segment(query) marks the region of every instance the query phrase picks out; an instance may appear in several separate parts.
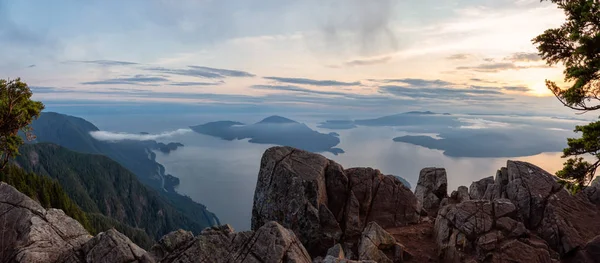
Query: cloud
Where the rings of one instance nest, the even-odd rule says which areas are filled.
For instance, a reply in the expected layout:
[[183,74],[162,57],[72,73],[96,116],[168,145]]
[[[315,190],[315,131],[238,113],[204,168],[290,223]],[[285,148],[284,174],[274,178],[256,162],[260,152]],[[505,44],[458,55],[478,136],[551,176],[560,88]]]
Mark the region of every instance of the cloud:
[[160,82],[167,82],[171,80],[161,77],[153,77],[141,75],[136,75],[135,77],[123,78],[118,78],[102,80],[97,81],[83,82],[80,84],[89,85],[109,85],[128,84],[132,84],[136,85],[140,84],[144,84]]
[[175,82],[168,85],[175,86],[211,86],[223,84],[224,82],[220,81],[222,82]]
[[180,69],[174,69],[162,67],[151,67],[145,68],[145,70],[163,73],[168,74],[188,76],[204,78],[213,79],[221,79],[227,77],[253,77],[256,75],[243,71],[233,70],[213,68],[200,66],[188,66],[188,68]]
[[416,78],[404,78],[402,79],[389,79],[375,80],[370,80],[382,83],[404,83],[408,84],[412,86],[419,87],[441,86],[445,87],[446,86],[450,86],[455,85],[454,83],[437,79],[437,80],[420,79]]
[[297,78],[275,77],[264,77],[264,79],[273,80],[279,82],[294,84],[308,85],[319,86],[354,86],[361,85],[361,83],[357,81],[358,82],[344,82],[332,80],[317,80],[302,78]]
[[505,58],[504,59],[504,60],[516,62],[535,62],[540,61],[542,60],[540,56],[536,53],[530,53],[518,52],[520,53],[515,53]]
[[516,70],[532,68],[546,68],[550,66],[544,65],[534,65],[520,66],[510,62],[497,62],[495,63],[488,63],[470,67],[464,66],[458,67],[455,69],[462,70],[471,70],[479,72],[497,72],[507,70]]
[[490,84],[497,83],[498,83],[498,81],[494,81],[486,80],[478,78],[471,78],[470,80],[475,82],[486,83]]
[[460,53],[458,54],[454,54],[447,57],[446,58],[446,59],[451,60],[465,60],[471,57],[471,55],[469,54],[464,53]]
[[32,68],[37,66],[34,64],[30,64],[32,65],[27,66],[27,68]]
[[325,91],[313,90],[300,87],[291,85],[284,86],[280,85],[255,85],[251,87],[254,89],[272,90],[283,91],[288,91],[305,93],[309,94],[330,95],[338,95],[342,96],[349,95],[346,93]]
[[67,61],[64,63],[75,63],[94,64],[104,66],[121,66],[138,65],[138,63],[132,62],[123,61],[111,60],[83,60],[77,61],[73,60],[71,61]]
[[524,86],[505,86],[501,88],[504,90],[513,91],[517,91],[526,92],[532,90],[528,87]]
[[345,65],[350,66],[363,66],[381,64],[386,63],[390,61],[392,57],[390,56],[385,56],[383,57],[373,58],[359,59],[351,60],[344,63]]
[[229,77],[253,77],[256,75],[243,71],[214,68],[201,66],[187,66],[194,69],[196,69],[201,70],[218,74]]
[[124,133],[120,133],[104,131],[93,131],[89,134],[94,138],[101,141],[113,141],[132,140],[139,141],[156,140],[169,138],[178,135],[180,135],[192,132],[192,129],[177,129],[179,130],[172,131],[156,134],[142,134]]
[[479,100],[483,101],[496,100],[510,100],[513,98],[504,97],[502,92],[496,90],[484,88],[422,88],[416,88],[401,86],[390,85],[379,87],[380,92],[391,94],[397,96],[407,97],[415,99],[427,99],[450,100]]
[[320,37],[315,40],[326,42],[324,46],[341,50],[349,50],[353,53],[358,53],[364,55],[381,54],[385,52],[394,51],[398,50],[398,40],[392,26],[392,21],[395,17],[394,8],[397,1],[391,0],[329,0],[324,3],[318,2],[319,9],[315,10],[316,20],[320,22]]
[[458,128],[465,129],[480,129],[499,128],[506,128],[510,127],[510,124],[508,123],[494,121],[482,119],[480,118],[471,119],[467,118],[458,118],[458,120],[462,122],[468,124],[466,125],[461,126]]

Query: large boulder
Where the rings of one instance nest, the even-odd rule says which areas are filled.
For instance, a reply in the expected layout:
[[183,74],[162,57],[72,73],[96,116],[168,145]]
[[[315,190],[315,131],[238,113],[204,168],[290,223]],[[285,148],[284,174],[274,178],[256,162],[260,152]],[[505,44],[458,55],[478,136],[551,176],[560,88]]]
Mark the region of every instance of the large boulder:
[[506,199],[499,199],[494,201],[482,200],[470,200],[454,205],[445,206],[439,211],[434,228],[434,233],[438,250],[438,256],[442,262],[536,262],[542,263],[557,262],[558,256],[549,249],[545,242],[534,235],[530,235],[523,224],[518,221],[518,214],[516,206]]
[[164,257],[160,262],[164,263],[223,262],[239,263],[243,262],[286,263],[311,263],[312,261],[308,253],[297,238],[293,231],[288,230],[276,222],[272,221],[262,226],[256,231],[251,231],[235,233],[229,225],[211,228],[204,231],[198,236],[182,245]]
[[506,186],[506,196],[517,206],[519,214],[527,228],[535,232],[548,243],[550,247],[562,255],[566,255],[583,246],[600,232],[600,210],[586,198],[572,195],[558,183],[557,178],[536,166],[525,162],[508,161],[507,166],[508,182]]
[[140,248],[125,236],[113,229],[108,230],[108,231],[100,233],[96,236],[78,248],[63,254],[62,257],[56,262],[65,263],[125,263],[129,262],[144,263],[153,263],[154,259],[147,254],[147,252]]
[[420,171],[418,182],[415,191],[415,195],[418,201],[418,208],[424,210],[429,216],[434,217],[436,216],[442,200],[448,197],[447,188],[448,185],[446,172],[444,168],[425,168]]
[[401,244],[397,243],[395,238],[390,234],[384,230],[375,222],[372,222],[367,225],[362,234],[358,249],[359,259],[362,260],[372,260],[381,263],[387,263],[404,262],[405,257],[409,260],[410,254],[406,253],[404,248]]
[[0,182],[0,224],[0,262],[17,262],[38,263],[54,262],[64,253],[80,246],[91,238],[87,231],[75,220],[65,215],[62,210],[52,209],[46,210],[36,202],[6,183]]
[[357,239],[368,222],[375,221],[384,228],[399,226],[417,222],[419,217],[417,213],[417,201],[411,191],[407,188],[394,176],[381,174],[378,170],[367,168],[356,168],[344,170],[342,166],[320,155],[288,147],[273,147],[265,151],[262,159],[254,199],[252,214],[252,229],[256,230],[268,221],[277,221],[287,228],[293,230],[313,257],[324,256],[329,248],[346,240]]
[[491,185],[495,183],[494,177],[490,176],[491,177],[484,178],[478,181],[473,182],[469,188],[469,191],[470,199],[478,200],[479,199],[483,199],[484,196],[489,185]]

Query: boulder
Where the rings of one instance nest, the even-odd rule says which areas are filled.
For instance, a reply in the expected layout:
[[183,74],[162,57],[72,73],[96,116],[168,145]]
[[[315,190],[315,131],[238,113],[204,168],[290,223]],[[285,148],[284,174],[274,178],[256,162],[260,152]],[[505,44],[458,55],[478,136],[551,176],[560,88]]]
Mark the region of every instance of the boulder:
[[543,240],[527,233],[523,224],[517,220],[518,215],[516,206],[506,199],[493,200],[495,201],[481,200],[473,200],[465,201],[459,204],[445,206],[439,211],[434,228],[434,233],[438,250],[438,256],[442,262],[553,262],[557,262],[558,256],[550,250]]
[[575,256],[571,259],[566,262],[579,263],[595,263],[600,262],[600,235],[594,238],[587,243],[583,248],[579,250]]
[[313,257],[324,256],[329,248],[344,241],[357,239],[368,222],[375,221],[383,227],[394,227],[417,222],[419,218],[417,211],[417,201],[411,191],[407,188],[394,176],[381,174],[378,170],[367,168],[356,168],[344,170],[342,166],[320,155],[288,147],[272,147],[263,154],[255,192],[251,226],[254,231],[269,221],[277,221],[290,230],[294,231],[303,244]]
[[404,248],[401,244],[397,243],[395,238],[390,234],[384,230],[375,222],[371,222],[367,226],[362,234],[358,249],[359,257],[360,260],[372,260],[381,263],[385,263],[404,262],[404,257],[405,253]]
[[189,231],[185,231],[180,229],[181,230],[174,231],[164,236],[151,248],[151,252],[155,258],[160,259],[164,258],[168,254],[172,252],[176,249],[189,242],[194,238],[193,234]]
[[125,236],[114,229],[111,229],[107,231],[100,233],[96,236],[75,250],[69,251],[63,255],[57,262],[66,263],[126,263],[130,262],[147,263],[153,263],[154,259],[147,254],[147,252],[140,248]]
[[469,191],[467,187],[465,186],[459,186],[457,190],[452,192],[450,197],[453,201],[455,203],[459,203],[470,200],[470,197],[468,191]]
[[276,263],[280,262],[289,263],[308,263],[312,262],[311,258],[294,233],[294,232],[285,228],[276,222],[272,221],[264,225],[255,231],[250,231],[235,233],[230,226],[215,227],[206,230],[192,240],[180,246],[172,252],[166,255],[160,262],[163,263],[169,263],[176,262],[181,263],[204,262],[229,262],[233,263],[250,262],[255,262]]
[[3,223],[0,228],[0,262],[25,262],[29,263],[46,262],[55,262],[61,254],[78,247],[88,241],[91,237],[81,224],[66,215],[62,210],[52,209],[46,210],[36,202],[6,183],[0,182],[0,219]]
[[445,198],[448,197],[447,188],[447,176],[444,168],[425,168],[420,171],[420,173],[417,185],[415,189],[415,195],[419,203],[418,210],[423,209],[430,217],[435,217],[440,206],[440,202]]
[[548,243],[551,248],[562,255],[566,255],[583,246],[600,232],[600,210],[586,198],[580,195],[574,196],[564,189],[554,176],[534,165],[524,162],[508,161],[507,166],[508,182],[506,186],[506,196],[516,205],[520,217],[527,228],[535,232]]
[[470,199],[476,200],[483,199],[484,195],[486,192],[488,185],[494,184],[495,182],[494,178],[491,175],[490,177],[484,178],[478,181],[473,182],[469,188],[469,191]]

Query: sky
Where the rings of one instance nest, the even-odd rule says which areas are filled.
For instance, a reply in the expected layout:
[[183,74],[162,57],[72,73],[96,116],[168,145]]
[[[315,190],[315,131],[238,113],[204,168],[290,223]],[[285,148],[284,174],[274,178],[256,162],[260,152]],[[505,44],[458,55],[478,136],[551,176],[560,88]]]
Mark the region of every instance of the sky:
[[482,112],[572,115],[545,89],[544,79],[561,81],[563,67],[549,67],[539,58],[531,40],[546,29],[556,27],[564,22],[564,14],[548,1],[528,0],[305,0],[187,0],[69,1],[0,0],[0,78],[22,78],[32,89],[35,97],[48,105],[120,105],[133,104],[218,106],[223,108],[244,105],[277,109],[291,108],[310,111],[393,113],[409,110],[433,110],[451,112]]

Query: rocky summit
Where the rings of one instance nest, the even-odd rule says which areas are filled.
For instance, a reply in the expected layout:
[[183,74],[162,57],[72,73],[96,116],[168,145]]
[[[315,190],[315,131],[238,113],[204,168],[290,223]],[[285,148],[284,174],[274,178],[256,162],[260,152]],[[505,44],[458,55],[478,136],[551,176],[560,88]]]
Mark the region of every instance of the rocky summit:
[[91,236],[78,222],[56,209],[45,209],[36,202],[6,183],[0,183],[0,225],[0,262],[71,262],[75,263],[126,262],[258,262],[262,263],[291,262],[299,263],[382,262],[386,263],[409,262],[549,262],[600,262],[600,181],[596,182],[574,195],[564,189],[554,176],[529,163],[508,161],[507,166],[499,169],[495,177],[488,177],[472,183],[471,187],[461,186],[448,195],[448,176],[443,168],[423,168],[414,194],[395,177],[370,168],[345,168],[320,155],[288,147],[274,147],[267,150],[261,159],[252,212],[252,231],[237,232],[229,225],[214,226],[206,229],[196,236],[185,230],[174,231],[161,238],[148,252],[140,248],[114,229]]

